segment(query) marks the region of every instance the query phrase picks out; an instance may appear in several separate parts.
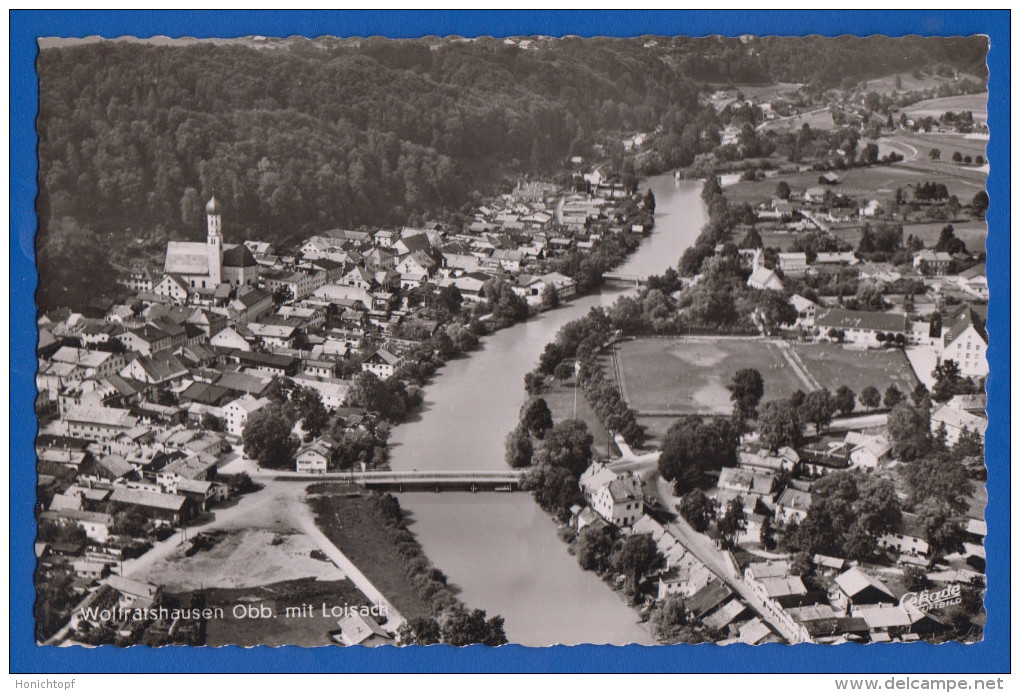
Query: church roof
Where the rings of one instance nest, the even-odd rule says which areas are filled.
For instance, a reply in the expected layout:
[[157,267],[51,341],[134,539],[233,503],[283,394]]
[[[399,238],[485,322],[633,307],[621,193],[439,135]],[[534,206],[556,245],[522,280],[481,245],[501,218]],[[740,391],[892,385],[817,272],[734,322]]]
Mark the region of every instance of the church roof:
[[165,273],[174,273],[186,275],[200,275],[209,273],[208,253],[208,244],[201,242],[190,242],[170,241],[167,245],[167,250],[164,269]]
[[225,246],[222,259],[222,263],[223,267],[242,268],[256,267],[258,264],[250,250],[244,244]]
[[209,215],[222,215],[222,208],[220,204],[216,199],[215,196],[212,196],[206,205],[206,213]]

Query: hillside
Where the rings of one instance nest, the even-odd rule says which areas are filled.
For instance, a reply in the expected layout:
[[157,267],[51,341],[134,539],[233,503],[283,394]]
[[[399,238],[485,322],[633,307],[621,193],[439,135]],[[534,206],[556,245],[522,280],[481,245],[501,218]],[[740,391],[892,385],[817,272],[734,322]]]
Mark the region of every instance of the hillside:
[[984,66],[984,39],[790,38],[743,39],[691,38],[468,40],[453,38],[406,41],[379,39],[249,39],[238,41],[158,41],[156,46],[132,41],[46,43],[37,60],[40,82],[38,236],[41,307],[69,300],[85,285],[93,295],[103,289],[111,260],[121,263],[150,256],[171,239],[201,234],[202,205],[212,192],[225,204],[227,242],[253,237],[284,242],[330,227],[403,224],[428,216],[453,214],[477,195],[497,191],[507,178],[556,172],[568,156],[596,156],[619,167],[624,157],[618,134],[649,131],[660,168],[686,165],[719,143],[715,109],[698,104],[700,86],[712,82],[771,84],[780,81],[836,86],[850,72],[859,79],[891,73],[890,65],[911,67],[945,63],[974,72]]

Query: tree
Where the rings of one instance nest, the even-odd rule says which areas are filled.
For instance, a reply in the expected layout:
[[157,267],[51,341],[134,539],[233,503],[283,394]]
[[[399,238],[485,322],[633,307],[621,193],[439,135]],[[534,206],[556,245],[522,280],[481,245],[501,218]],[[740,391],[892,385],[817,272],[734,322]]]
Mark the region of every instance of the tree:
[[834,398],[834,402],[837,409],[842,416],[848,416],[854,411],[856,404],[856,395],[852,389],[845,385],[841,385],[836,391]]
[[965,428],[960,433],[952,448],[952,456],[958,459],[962,460],[969,457],[983,457],[984,453],[984,444],[982,436],[977,432]]
[[529,469],[522,482],[523,490],[530,492],[541,507],[548,512],[553,514],[561,521],[566,521],[570,516],[570,508],[575,504],[584,502],[578,487],[578,479],[568,469],[547,464],[542,464],[540,459],[539,463],[534,465]]
[[949,455],[933,455],[918,460],[912,464],[906,466],[904,473],[908,490],[907,506],[916,509],[929,499],[948,506],[953,513],[961,514],[967,510],[971,486],[968,474],[961,460],[955,459]]
[[759,540],[765,550],[770,550],[774,549],[776,545],[775,538],[775,529],[772,524],[771,516],[766,514],[762,521],[759,536]]
[[789,185],[786,181],[779,181],[777,184],[775,193],[776,197],[782,200],[789,200],[791,193],[791,189]]
[[556,308],[560,305],[560,297],[555,287],[551,285],[546,285],[545,289],[542,291],[540,303],[540,309],[544,311]]
[[641,580],[648,572],[659,569],[664,563],[664,558],[658,551],[656,544],[650,535],[644,534],[630,535],[619,545],[612,555],[611,560],[613,569],[620,573],[627,575],[631,594],[637,594]]
[[955,514],[949,503],[930,496],[922,502],[915,510],[923,529],[924,539],[929,543],[929,561],[932,566],[947,554],[955,553],[963,550],[963,546],[965,534],[963,524]]
[[936,379],[932,392],[932,399],[937,402],[944,402],[959,394],[972,394],[978,390],[971,381],[962,376],[958,363],[952,359],[945,359],[938,364],[931,375]]
[[813,391],[807,395],[799,410],[802,420],[809,421],[815,425],[816,433],[820,435],[823,427],[828,426],[831,422],[836,409],[834,400],[830,392],[825,388]]
[[710,637],[693,626],[693,620],[686,607],[682,598],[677,596],[670,596],[665,599],[660,606],[654,610],[650,619],[653,635],[660,644],[696,644],[709,641]]
[[576,553],[578,562],[583,569],[593,571],[597,573],[604,573],[611,565],[611,558],[614,547],[614,541],[607,526],[599,525],[588,525],[581,530],[577,538]]
[[201,420],[201,427],[206,430],[215,431],[223,431],[223,421],[218,417],[207,411],[208,412],[203,413]]
[[733,403],[733,415],[736,420],[742,423],[757,416],[757,406],[764,393],[764,381],[759,371],[749,368],[736,371],[727,389],[731,392],[730,399]]
[[584,421],[566,420],[556,424],[546,432],[541,448],[541,461],[549,465],[564,468],[575,477],[579,477],[589,465],[591,460],[593,437]]
[[424,617],[414,617],[405,621],[398,629],[399,642],[403,645],[428,645],[437,644],[441,641],[442,635],[439,623],[434,618]]
[[553,427],[553,417],[545,399],[540,397],[531,398],[522,408],[519,417],[522,430],[539,439],[543,438],[548,430]]
[[293,293],[289,286],[282,285],[272,292],[271,298],[275,307],[279,308],[281,306],[293,300]]
[[930,447],[930,424],[927,412],[902,401],[890,412],[887,422],[887,427],[893,446],[893,453],[899,460],[908,461],[916,459],[924,455]]
[[553,374],[556,379],[562,382],[564,382],[570,378],[574,373],[574,366],[570,363],[565,361],[556,365]]
[[739,432],[730,420],[717,416],[707,423],[699,416],[685,416],[673,423],[667,431],[660,446],[658,469],[663,478],[673,483],[674,490],[681,493],[696,487],[702,482],[706,473],[735,464]]
[[793,542],[797,548],[811,555],[818,553],[841,556],[861,560],[867,559],[877,546],[877,538],[900,522],[900,506],[893,484],[889,480],[852,471],[842,471],[825,475],[811,486],[812,500],[806,518],[795,528]]
[[859,396],[860,403],[865,407],[870,410],[877,408],[881,403],[881,396],[877,388],[873,386],[866,386],[861,392]]
[[299,446],[299,441],[291,434],[292,424],[279,405],[269,404],[250,414],[243,432],[244,452],[247,457],[257,459],[260,465],[271,468],[284,468],[293,464],[293,457]]
[[290,401],[301,420],[304,431],[314,437],[319,436],[329,422],[329,415],[324,406],[319,392],[313,388],[300,386],[291,391]]
[[533,453],[534,451],[530,436],[526,430],[520,424],[507,435],[505,444],[506,450],[506,461],[509,466],[513,468],[523,468],[531,465]]
[[802,437],[800,415],[798,409],[791,400],[768,401],[759,408],[759,413],[756,425],[756,429],[763,446],[774,452],[785,446],[798,446]]
[[524,375],[525,389],[529,395],[539,395],[545,390],[545,378],[541,373],[534,371],[530,371]]
[[951,157],[953,162],[958,163],[962,162],[963,158],[962,154],[958,151],[954,151],[954,152]]
[[474,644],[481,644],[494,647],[508,643],[504,629],[504,620],[502,616],[496,616],[487,619],[485,611],[480,609],[468,610],[460,606],[447,615],[441,629],[444,643],[454,646],[464,646]]
[[716,501],[708,496],[700,489],[693,489],[682,496],[677,509],[695,531],[703,533],[707,531],[716,517]]
[[974,195],[971,202],[971,206],[974,213],[980,217],[984,216],[989,206],[989,198],[986,191],[982,190]]
[[651,213],[654,213],[656,206],[656,199],[653,191],[649,188],[646,193],[643,200],[643,205],[644,209]]
[[886,408],[893,409],[904,400],[904,394],[892,383],[885,391],[883,401]]
[[911,591],[918,592],[928,588],[930,583],[927,577],[927,571],[922,567],[913,565],[909,565],[904,569],[903,576],[904,586]]
[[929,158],[934,161],[935,160],[939,160],[941,157],[941,153],[940,149],[936,148],[931,148],[928,153]]
[[719,518],[717,524],[719,532],[722,536],[725,544],[731,546],[736,543],[736,539],[740,532],[746,527],[747,519],[742,496],[737,496],[730,499],[726,506],[725,512]]

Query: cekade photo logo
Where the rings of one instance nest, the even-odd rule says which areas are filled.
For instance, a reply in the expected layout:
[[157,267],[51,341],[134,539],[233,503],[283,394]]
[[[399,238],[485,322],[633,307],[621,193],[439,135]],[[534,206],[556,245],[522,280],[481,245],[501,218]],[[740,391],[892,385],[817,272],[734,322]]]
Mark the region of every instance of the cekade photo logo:
[[961,603],[961,585],[954,584],[937,591],[931,590],[925,590],[918,592],[909,592],[904,594],[901,599],[901,606],[913,606],[925,612],[938,609],[943,609],[953,605]]

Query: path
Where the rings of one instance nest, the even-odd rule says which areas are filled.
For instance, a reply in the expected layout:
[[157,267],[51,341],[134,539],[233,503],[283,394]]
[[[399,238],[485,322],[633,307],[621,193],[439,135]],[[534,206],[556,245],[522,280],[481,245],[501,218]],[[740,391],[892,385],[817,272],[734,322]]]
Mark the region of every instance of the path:
[[312,511],[305,502],[291,504],[289,510],[292,518],[299,529],[318,546],[321,551],[329,557],[373,604],[386,606],[387,628],[395,632],[406,620],[393,605],[374,585],[346,555],[342,553],[316,525]]
[[810,373],[799,357],[786,341],[782,340],[775,340],[773,343],[777,346],[791,368],[797,376],[806,387],[808,392],[810,392],[823,389],[821,385]]

